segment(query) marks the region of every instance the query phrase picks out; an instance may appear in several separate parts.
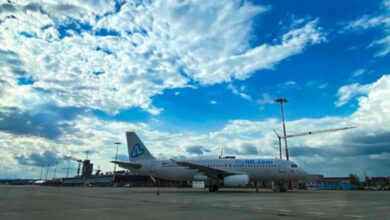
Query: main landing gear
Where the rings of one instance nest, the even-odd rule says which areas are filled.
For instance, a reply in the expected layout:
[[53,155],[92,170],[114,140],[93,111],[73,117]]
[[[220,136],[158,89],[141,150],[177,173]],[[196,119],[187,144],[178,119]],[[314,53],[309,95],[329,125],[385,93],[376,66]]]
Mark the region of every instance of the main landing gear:
[[209,185],[208,189],[209,187],[209,192],[217,192],[219,188],[218,185]]
[[279,181],[277,184],[277,189],[275,191],[283,192],[287,192],[287,189],[285,187],[285,183],[283,181]]

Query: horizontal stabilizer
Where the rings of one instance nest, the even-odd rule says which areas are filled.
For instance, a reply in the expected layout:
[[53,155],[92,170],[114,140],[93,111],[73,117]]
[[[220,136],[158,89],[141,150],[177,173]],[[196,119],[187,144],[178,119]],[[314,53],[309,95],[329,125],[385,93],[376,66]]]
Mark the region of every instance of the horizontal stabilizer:
[[111,162],[119,165],[120,167],[128,169],[138,169],[142,167],[142,164],[138,163],[129,162],[115,161],[111,161]]

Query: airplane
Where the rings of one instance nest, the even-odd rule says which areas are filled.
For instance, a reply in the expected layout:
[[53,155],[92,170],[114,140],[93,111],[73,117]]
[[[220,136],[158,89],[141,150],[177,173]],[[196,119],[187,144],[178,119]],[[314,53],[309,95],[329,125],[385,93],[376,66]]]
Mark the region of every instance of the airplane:
[[46,182],[47,181],[43,180],[39,179],[40,180],[37,180],[33,183],[36,184],[42,184]]
[[160,160],[155,158],[145,146],[135,132],[126,132],[129,157],[129,162],[117,161],[110,161],[117,164],[121,167],[142,175],[148,175],[154,180],[156,178],[179,181],[204,181],[208,183],[209,192],[217,192],[220,186],[229,187],[246,187],[252,181],[272,181],[279,182],[279,191],[286,191],[283,182],[305,179],[308,173],[291,161],[276,159],[237,159],[234,157],[221,157],[217,159],[180,159]]

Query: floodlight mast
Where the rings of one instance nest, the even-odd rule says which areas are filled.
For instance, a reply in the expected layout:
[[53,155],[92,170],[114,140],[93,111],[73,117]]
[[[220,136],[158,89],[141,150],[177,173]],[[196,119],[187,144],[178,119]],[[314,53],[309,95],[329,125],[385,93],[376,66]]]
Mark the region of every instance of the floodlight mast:
[[67,171],[66,178],[68,178],[69,174],[70,164],[70,160],[71,160],[70,156],[65,156],[65,157],[68,161]]
[[[282,123],[283,127],[283,131],[284,137],[286,137],[287,136],[286,131],[285,123],[284,114],[283,104],[288,102],[288,100],[283,98],[277,98],[279,99],[275,99],[274,101],[280,103],[281,107]],[[288,138],[284,138],[285,146],[286,159],[289,160],[289,156],[287,144],[287,139]]]
[[116,166],[118,151],[118,146],[122,143],[118,142],[113,143],[116,145],[116,152],[115,156],[114,171],[114,176],[116,171]]
[[58,160],[56,163],[55,161],[55,168],[53,176],[53,179],[57,178],[56,177],[57,165],[59,164]]
[[86,160],[88,160],[88,156],[90,152],[88,149],[87,151],[85,151],[86,156]]
[[45,166],[41,165],[41,169],[40,176],[39,180],[42,180],[42,176],[44,167]]

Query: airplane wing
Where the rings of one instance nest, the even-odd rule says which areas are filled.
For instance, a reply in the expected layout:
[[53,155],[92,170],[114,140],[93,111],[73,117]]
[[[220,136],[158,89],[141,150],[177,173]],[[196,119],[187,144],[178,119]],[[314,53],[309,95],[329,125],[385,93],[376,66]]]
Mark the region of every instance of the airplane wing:
[[231,175],[244,174],[240,172],[230,171],[218,168],[210,167],[200,164],[192,162],[186,161],[181,161],[171,160],[174,162],[182,166],[188,167],[190,169],[196,169],[204,173],[208,176],[220,176],[218,175],[227,176]]
[[138,163],[129,162],[115,161],[111,161],[111,162],[119,165],[120,167],[128,169],[138,169],[142,167],[142,164]]

